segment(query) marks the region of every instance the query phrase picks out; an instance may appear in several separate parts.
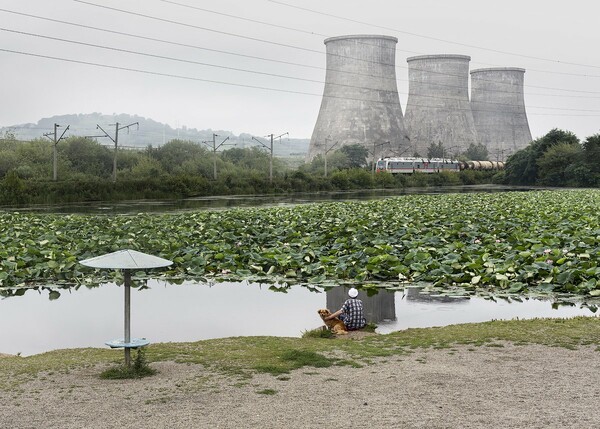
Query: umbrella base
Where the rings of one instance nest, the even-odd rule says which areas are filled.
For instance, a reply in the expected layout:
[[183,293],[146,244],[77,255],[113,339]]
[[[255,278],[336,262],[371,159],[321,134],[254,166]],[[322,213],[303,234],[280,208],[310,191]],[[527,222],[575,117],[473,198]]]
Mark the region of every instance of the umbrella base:
[[104,343],[111,348],[136,348],[146,346],[150,344],[150,341],[144,338],[132,338],[129,342],[125,342],[124,339],[116,339]]

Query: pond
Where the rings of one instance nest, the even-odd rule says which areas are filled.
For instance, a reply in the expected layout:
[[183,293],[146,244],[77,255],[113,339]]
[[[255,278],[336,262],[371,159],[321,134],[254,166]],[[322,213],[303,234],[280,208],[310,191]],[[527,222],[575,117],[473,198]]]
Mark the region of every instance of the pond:
[[[277,336],[300,337],[303,332],[323,326],[316,310],[323,308],[338,309],[346,297],[346,287],[336,287],[326,292],[314,291],[302,286],[291,286],[285,293],[269,290],[269,286],[249,283],[219,283],[214,285],[189,282],[177,285],[151,279],[149,289],[132,291],[131,320],[132,336],[148,338],[152,342],[187,342],[205,339],[239,336]],[[40,293],[30,289],[24,296],[0,300],[0,353],[31,355],[56,349],[90,347],[104,347],[105,341],[123,337],[123,288],[112,284],[106,284],[100,287],[88,289],[83,287],[76,291],[61,291],[60,299],[49,301],[47,291]],[[451,324],[515,318],[593,316],[593,311],[580,305],[552,308],[552,302],[530,299],[523,302],[491,301],[476,297],[462,299],[423,295],[415,287],[392,292],[383,290],[369,298],[362,290],[359,296],[364,302],[368,319],[378,325],[377,333],[387,333],[412,327],[442,326]]]
[[38,212],[74,214],[119,214],[158,213],[194,210],[219,210],[243,207],[260,207],[296,205],[316,202],[366,200],[379,199],[402,195],[423,194],[496,192],[515,191],[528,191],[532,188],[524,187],[487,184],[479,185],[433,187],[396,189],[376,189],[339,192],[298,193],[274,195],[247,195],[225,196],[212,196],[170,200],[144,200],[109,202],[85,202],[66,204],[44,205],[34,205],[22,207],[0,207],[4,211]]

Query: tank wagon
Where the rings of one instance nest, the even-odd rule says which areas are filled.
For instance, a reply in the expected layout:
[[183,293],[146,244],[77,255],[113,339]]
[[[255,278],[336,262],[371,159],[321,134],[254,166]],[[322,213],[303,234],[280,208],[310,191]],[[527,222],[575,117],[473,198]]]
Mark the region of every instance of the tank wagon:
[[505,163],[501,161],[489,161],[467,161],[461,163],[461,170],[503,170]]

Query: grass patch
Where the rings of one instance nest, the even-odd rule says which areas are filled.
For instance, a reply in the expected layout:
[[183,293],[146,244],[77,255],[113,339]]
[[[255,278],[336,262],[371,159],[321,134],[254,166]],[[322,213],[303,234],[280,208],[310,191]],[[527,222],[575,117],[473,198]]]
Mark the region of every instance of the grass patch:
[[305,331],[302,334],[302,338],[334,338],[335,336],[331,330],[327,329],[318,328],[313,330]]
[[276,376],[288,373],[292,370],[301,368],[305,366],[310,366],[318,368],[327,367],[331,366],[335,361],[313,351],[293,349],[284,352],[279,358],[280,362],[279,365],[258,365],[254,367],[258,372],[269,373]]
[[257,372],[262,373],[269,373],[275,376],[284,375],[282,374],[287,374],[290,372],[290,368],[280,365],[256,365],[254,368]]
[[333,364],[333,360],[329,359],[322,355],[318,353],[312,351],[300,350],[289,350],[282,355],[281,358],[284,361],[289,362],[296,368],[300,368],[304,366],[310,366],[319,368],[328,367]]
[[107,369],[100,374],[100,378],[105,379],[136,379],[155,375],[157,371],[149,366],[147,362],[144,348],[138,348],[136,356],[132,365],[128,367],[124,364]]
[[363,365],[355,361],[346,359],[339,359],[341,360],[337,360],[335,363],[336,366],[349,366],[353,368],[361,368],[365,365]]
[[375,333],[376,330],[378,326],[374,323],[372,322],[370,322],[361,330],[367,332]]
[[134,369],[133,367],[128,367],[124,365],[121,365],[116,367],[110,368],[102,372],[99,376],[103,379],[132,379],[141,378],[154,375],[157,371],[149,367],[141,370]]
[[270,395],[274,395],[278,392],[276,390],[272,389],[264,389],[256,392],[257,394]]

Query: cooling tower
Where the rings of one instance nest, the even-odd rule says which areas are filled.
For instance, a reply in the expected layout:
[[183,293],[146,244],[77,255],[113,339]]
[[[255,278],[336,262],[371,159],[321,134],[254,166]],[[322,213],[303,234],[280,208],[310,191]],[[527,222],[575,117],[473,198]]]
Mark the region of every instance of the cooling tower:
[[403,123],[402,112],[397,89],[395,69],[395,47],[398,40],[394,37],[375,35],[350,35],[325,39],[327,68],[325,86],[319,113],[311,139],[307,158],[308,162],[317,155],[341,148],[346,145],[359,144],[365,146],[369,151],[369,157],[398,156],[409,149],[409,140]]
[[409,93],[406,110],[405,123],[410,137],[413,153],[422,156],[427,156],[429,145],[442,143],[445,151],[444,156],[454,155],[465,151],[471,143],[477,143],[475,127],[468,96],[469,56],[459,55],[427,55],[407,58],[409,73]]
[[471,105],[479,142],[487,147],[490,159],[504,162],[509,155],[527,146],[532,140],[525,109],[523,84],[525,70],[520,68],[484,68],[471,71]]

